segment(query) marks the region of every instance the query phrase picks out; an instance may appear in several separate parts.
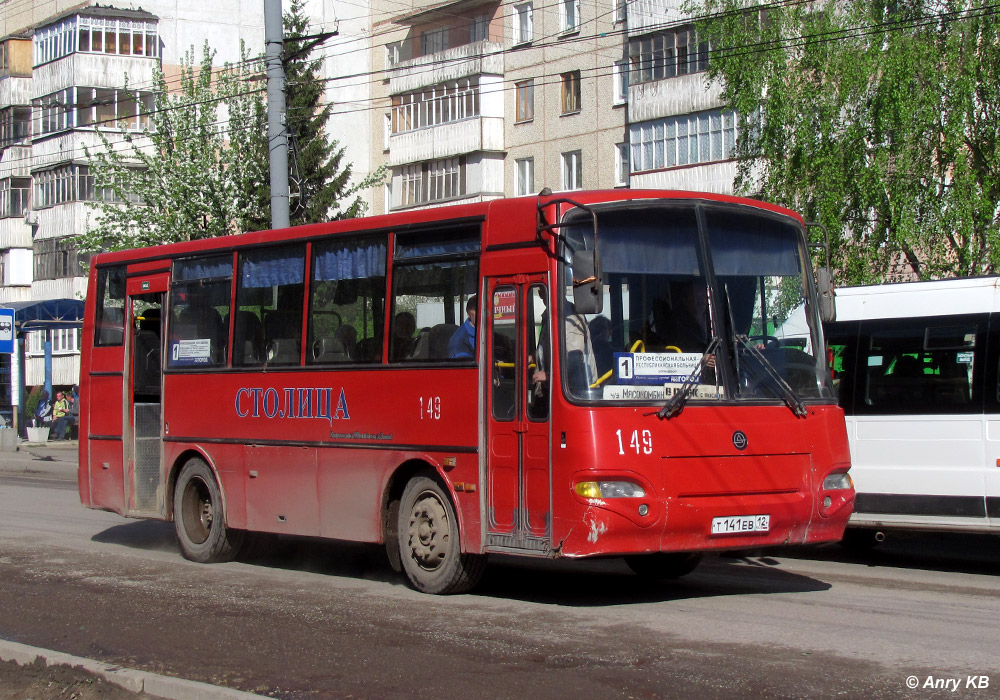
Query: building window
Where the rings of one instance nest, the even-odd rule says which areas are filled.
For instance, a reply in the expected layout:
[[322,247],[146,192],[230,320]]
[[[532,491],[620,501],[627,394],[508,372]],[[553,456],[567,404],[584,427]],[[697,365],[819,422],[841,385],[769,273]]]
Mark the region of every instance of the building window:
[[689,26],[673,30],[633,38],[629,40],[630,80],[632,84],[637,84],[689,74],[706,70],[708,66],[710,47],[707,41],[699,42],[694,28]]
[[488,39],[489,33],[489,17],[485,15],[481,15],[470,20],[470,43],[481,41]]
[[626,103],[628,95],[628,83],[629,69],[628,62],[623,60],[615,62],[613,68],[613,79],[614,89],[613,104],[618,105]]
[[452,199],[464,196],[466,192],[466,160],[464,156],[408,165],[401,168],[401,189],[399,207],[405,207]]
[[415,92],[392,96],[391,131],[395,134],[479,116],[480,110],[480,89],[478,76],[441,84]]
[[579,112],[581,108],[580,71],[573,71],[561,74],[562,94],[562,114],[567,114]]
[[[80,352],[82,335],[79,329],[73,328],[64,328],[62,329],[53,329],[49,331],[51,339],[51,351],[53,355],[75,354]],[[31,340],[29,344],[29,353],[33,355],[44,355],[45,331],[30,332]]]
[[562,154],[562,190],[578,190],[583,188],[582,179],[582,162],[581,151],[573,151]]
[[532,195],[535,191],[534,180],[534,158],[516,159],[516,194],[520,196]]
[[533,4],[529,2],[514,6],[514,44],[520,44],[532,41],[533,35]]
[[614,2],[613,22],[616,24],[626,22],[627,18],[627,0],[613,0]]
[[36,239],[33,244],[34,280],[42,280],[78,277],[84,275],[83,265],[89,261],[90,256],[77,251],[74,237]]
[[738,133],[738,121],[736,113],[732,111],[714,110],[700,113],[656,120],[630,126],[631,158],[631,172],[637,172],[724,160],[732,157]]
[[153,93],[119,89],[84,87],[71,87],[33,100],[34,120],[34,134],[41,135],[76,128],[96,127],[121,128],[133,131],[139,131],[152,127],[151,116],[155,108],[155,97]]
[[88,198],[93,191],[93,186],[88,167],[71,164],[66,164],[33,174],[34,191],[33,196],[33,207],[38,210],[56,205]]
[[442,27],[437,29],[426,31],[421,35],[421,51],[422,55],[427,55],[442,51],[446,48],[448,35],[448,27]]
[[559,0],[559,32],[564,33],[578,30],[580,25],[580,5],[579,0]]
[[616,144],[616,170],[615,187],[622,187],[628,186],[630,169],[629,158],[629,144],[625,143]]
[[16,218],[24,216],[29,206],[29,198],[31,187],[31,178],[23,178],[13,177],[0,180],[0,218]]
[[27,106],[12,106],[0,110],[0,148],[17,144],[27,145],[30,141],[31,131],[31,108]]
[[516,93],[516,122],[532,121],[534,115],[533,106],[533,79],[515,83]]

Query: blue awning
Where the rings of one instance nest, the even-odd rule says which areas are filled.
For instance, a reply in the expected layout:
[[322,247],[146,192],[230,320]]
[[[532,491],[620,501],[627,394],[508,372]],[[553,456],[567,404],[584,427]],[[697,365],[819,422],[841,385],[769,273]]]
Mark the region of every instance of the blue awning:
[[12,302],[0,305],[0,308],[13,309],[15,313],[15,329],[19,332],[48,329],[75,328],[82,327],[85,303],[81,300],[73,299],[55,299],[53,300],[18,302]]

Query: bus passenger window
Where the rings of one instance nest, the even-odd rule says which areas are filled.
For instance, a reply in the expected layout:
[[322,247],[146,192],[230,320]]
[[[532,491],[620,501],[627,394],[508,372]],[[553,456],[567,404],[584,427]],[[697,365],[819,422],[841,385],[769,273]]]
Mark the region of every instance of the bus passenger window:
[[350,363],[377,363],[381,361],[384,311],[387,245],[385,235],[377,238],[350,238],[314,244],[310,290],[307,364]]
[[494,418],[499,421],[513,421],[516,415],[517,401],[517,371],[518,365],[515,361],[515,353],[517,345],[517,328],[516,324],[518,303],[516,289],[511,286],[498,286],[493,293],[490,314],[492,325],[492,332],[490,336],[492,341],[492,409]]
[[179,260],[174,263],[171,288],[171,312],[168,331],[169,344],[168,367],[175,368],[224,366],[226,362],[232,270],[232,256],[227,254],[203,258]]
[[[461,324],[466,321],[468,301],[476,292],[478,281],[478,260],[480,244],[480,227],[462,226],[452,231],[426,231],[398,236],[394,261],[393,280],[393,338],[390,347],[390,362],[438,361],[469,362],[475,358],[464,357],[465,353],[451,357],[449,350],[449,341]],[[406,334],[411,317],[416,331],[411,337]]]
[[922,325],[897,329],[883,328],[872,333],[867,360],[866,404],[877,412],[912,413],[954,412],[968,406],[972,400],[973,375],[977,329],[975,325],[964,326],[932,327]]
[[98,295],[97,316],[95,320],[96,333],[94,342],[95,346],[107,346],[122,345],[124,337],[125,279],[125,267],[102,268],[98,272]]
[[237,289],[237,324],[234,334],[234,366],[269,365],[298,365],[301,351],[301,333],[304,291],[305,246],[301,244],[243,252],[239,258],[239,283]]
[[525,306],[528,361],[526,388],[527,393],[526,404],[528,418],[533,421],[544,421],[548,419],[549,411],[549,384],[548,369],[550,358],[550,348],[548,327],[547,296],[546,288],[541,285],[532,285],[529,290]]

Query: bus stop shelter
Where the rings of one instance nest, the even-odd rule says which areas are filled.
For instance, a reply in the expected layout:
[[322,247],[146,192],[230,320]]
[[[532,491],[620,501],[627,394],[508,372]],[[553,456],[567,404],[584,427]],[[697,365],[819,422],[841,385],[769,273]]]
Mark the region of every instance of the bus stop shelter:
[[[45,389],[52,395],[52,347],[50,331],[68,328],[82,328],[85,303],[81,300],[73,299],[53,299],[41,301],[12,302],[0,304],[0,308],[14,310],[14,332],[16,341],[14,351],[10,357],[9,372],[7,379],[11,408],[17,407],[23,412],[26,380],[24,342],[26,333],[32,331],[45,331],[44,351],[45,355],[45,372],[44,381]],[[24,425],[23,416],[16,416],[18,411],[14,410],[13,420],[15,427],[20,430]]]

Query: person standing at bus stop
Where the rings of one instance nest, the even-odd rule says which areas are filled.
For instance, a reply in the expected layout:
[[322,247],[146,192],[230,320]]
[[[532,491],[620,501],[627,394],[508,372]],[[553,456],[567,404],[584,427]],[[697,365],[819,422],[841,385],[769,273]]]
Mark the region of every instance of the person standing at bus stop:
[[74,426],[78,425],[79,419],[79,399],[78,390],[75,386],[71,391],[67,393],[65,398],[68,403],[68,409],[65,417],[64,428],[61,435],[57,432],[57,437],[66,440],[72,439]]
[[66,427],[67,416],[69,411],[69,404],[62,391],[56,391],[56,399],[52,407],[53,424],[52,425],[52,440],[58,440],[63,439],[63,433]]
[[470,359],[475,358],[475,347],[477,312],[477,295],[473,295],[468,300],[466,306],[467,318],[463,323],[451,336],[448,346],[448,357]]

